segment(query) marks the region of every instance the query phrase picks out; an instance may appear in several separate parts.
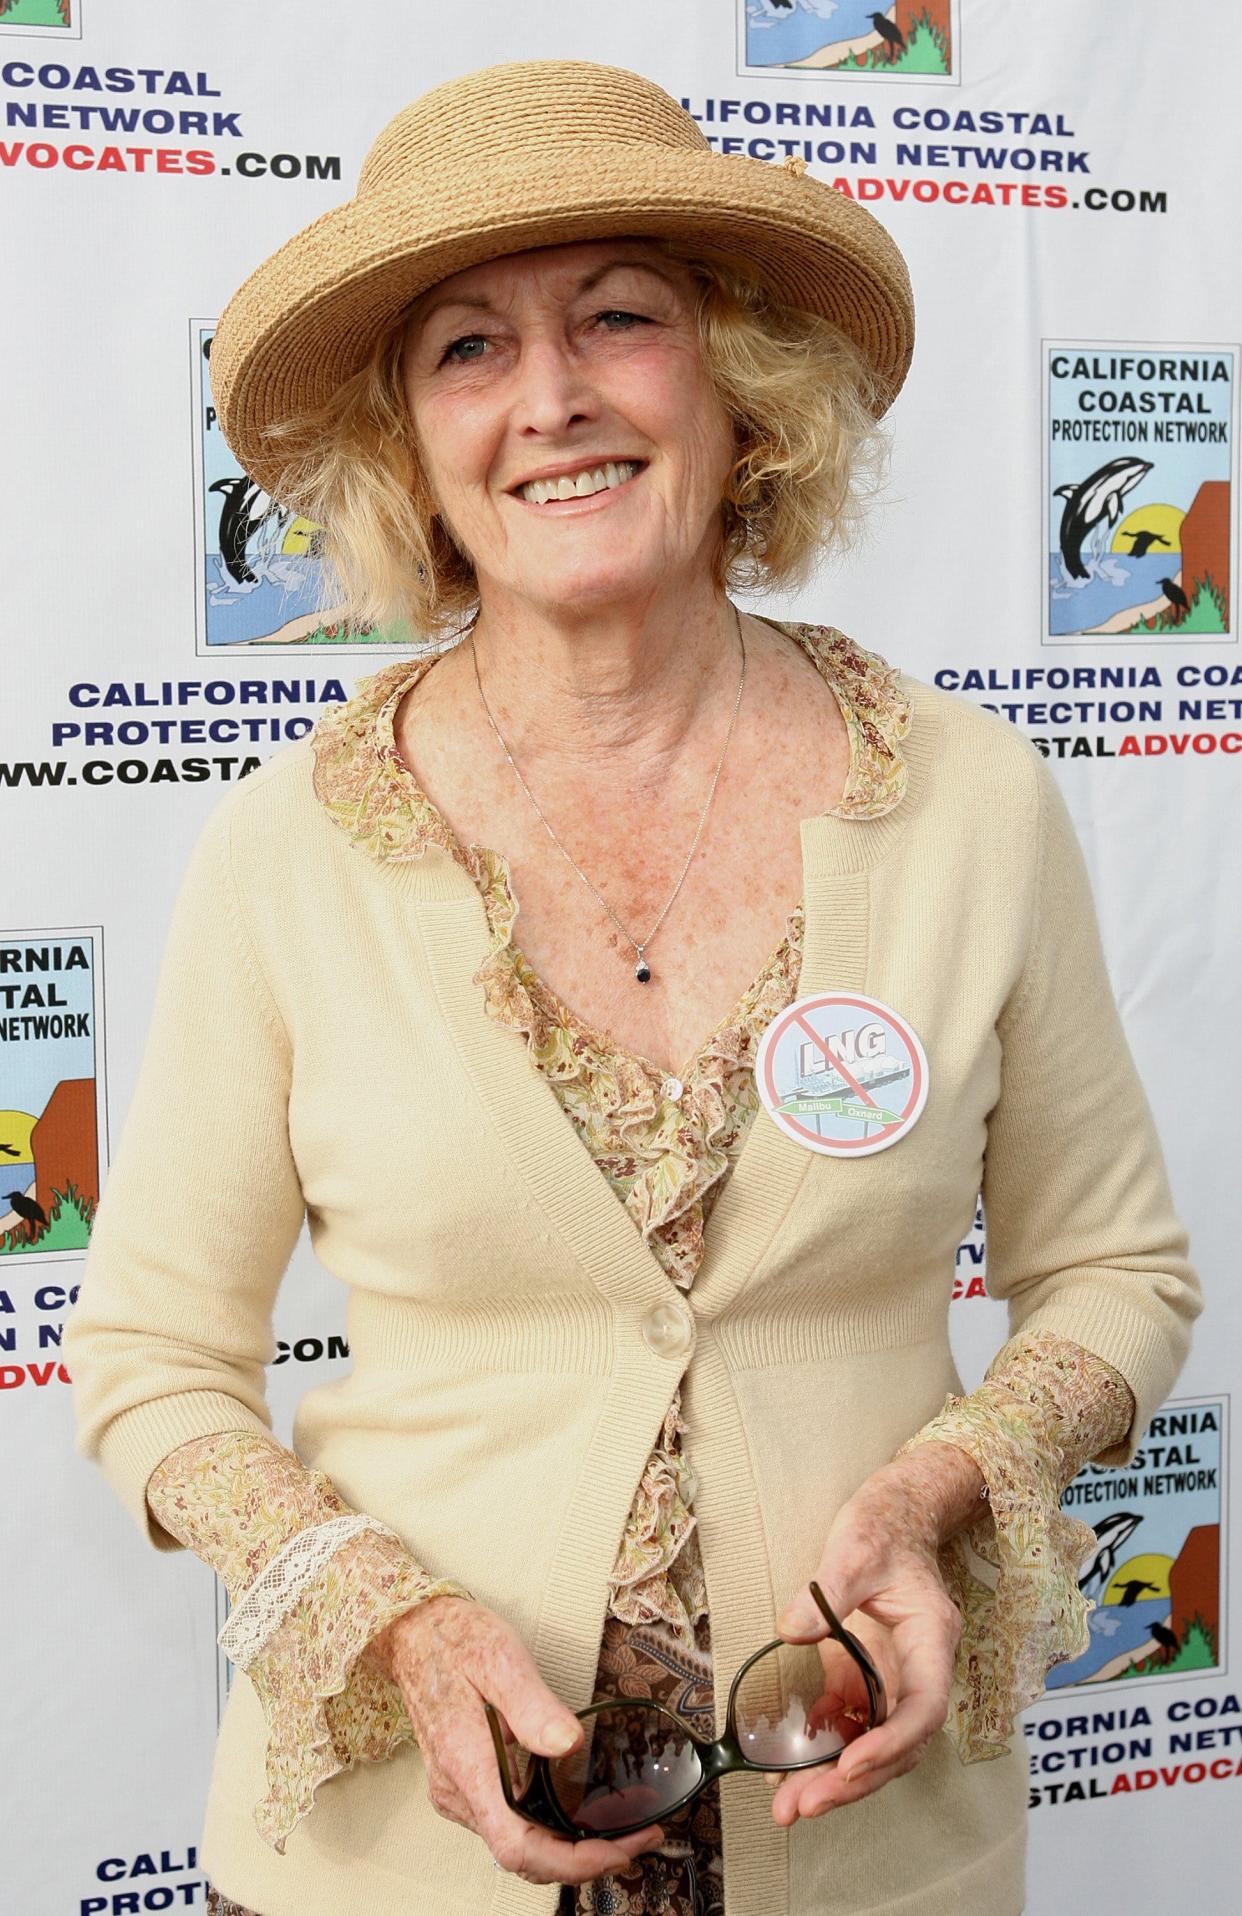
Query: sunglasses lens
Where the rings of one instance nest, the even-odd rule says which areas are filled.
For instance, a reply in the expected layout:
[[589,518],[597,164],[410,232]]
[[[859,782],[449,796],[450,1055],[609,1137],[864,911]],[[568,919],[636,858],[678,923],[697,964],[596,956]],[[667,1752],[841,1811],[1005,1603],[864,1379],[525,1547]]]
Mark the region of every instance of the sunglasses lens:
[[582,1748],[550,1763],[551,1784],[560,1807],[583,1831],[604,1833],[620,1826],[655,1821],[699,1782],[702,1772],[698,1753],[689,1735],[670,1719],[653,1710],[628,1705],[603,1709],[584,1719],[585,1739]]
[[868,1699],[858,1666],[848,1652],[833,1639],[806,1645],[783,1644],[762,1655],[742,1676],[735,1699],[735,1727],[742,1754],[759,1767],[790,1766],[824,1760],[838,1753],[867,1726]]

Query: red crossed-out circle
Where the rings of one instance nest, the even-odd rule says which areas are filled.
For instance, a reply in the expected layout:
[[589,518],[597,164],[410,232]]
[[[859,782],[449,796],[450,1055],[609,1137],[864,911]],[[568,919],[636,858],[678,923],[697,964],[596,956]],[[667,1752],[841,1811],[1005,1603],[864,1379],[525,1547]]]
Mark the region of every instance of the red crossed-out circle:
[[[831,1155],[866,1154],[895,1141],[920,1116],[927,1085],[926,1061],[920,1042],[907,1022],[881,1001],[858,995],[831,992],[797,1000],[766,1029],[761,1040],[757,1068],[761,1098],[770,1115],[783,1128],[812,1147]],[[842,1007],[872,1014],[890,1026],[908,1050],[912,1068],[909,1096],[896,1119],[865,1137],[825,1139],[790,1112],[777,1110],[781,1099],[773,1078],[773,1062],[779,1042],[791,1026],[798,1025],[823,1053],[859,1101],[872,1106],[875,1102],[840,1057],[829,1051],[826,1040],[810,1024],[807,1013],[827,1007]]]

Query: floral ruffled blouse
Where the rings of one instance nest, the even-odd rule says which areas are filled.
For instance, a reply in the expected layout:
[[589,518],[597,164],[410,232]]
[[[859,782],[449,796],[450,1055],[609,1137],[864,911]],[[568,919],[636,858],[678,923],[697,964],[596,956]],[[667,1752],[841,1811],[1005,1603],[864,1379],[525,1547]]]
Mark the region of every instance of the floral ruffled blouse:
[[[439,656],[404,659],[361,680],[354,698],[323,713],[313,732],[316,795],[356,847],[374,857],[416,857],[430,841],[447,848],[479,884],[491,936],[476,977],[487,1015],[524,1035],[533,1067],[547,1075],[567,1116],[675,1285],[688,1292],[704,1253],[704,1227],[759,1107],[752,1066],[763,1029],[797,993],[804,925],[802,903],[787,915],[785,936],[741,998],[709,1035],[680,1082],[583,1021],[545,985],[511,937],[517,905],[505,856],[482,846],[465,846],[398,756],[393,727],[398,702]],[[215,1567],[241,1614],[237,1660],[261,1695],[269,1730],[266,1797],[255,1809],[256,1828],[279,1852],[327,1779],[361,1760],[381,1761],[414,1735],[398,1687],[364,1654],[368,1643],[400,1612],[433,1593],[472,1594],[450,1580],[433,1580],[383,1526],[359,1530],[330,1482],[269,1436],[242,1430],[189,1441],[161,1464],[147,1488],[155,1519]],[[896,1454],[933,1439],[956,1444],[975,1459],[988,1489],[977,1519],[941,1547],[940,1570],[964,1617],[946,1729],[964,1762],[1004,1754],[1017,1712],[1041,1694],[1048,1669],[1086,1649],[1089,1604],[1076,1578],[1094,1533],[1060,1509],[1059,1494],[1080,1468],[1129,1431],[1135,1400],[1121,1375],[1081,1347],[1046,1332],[1010,1340],[975,1393],[954,1398]],[[635,1495],[614,1562],[593,1700],[618,1695],[659,1699],[707,1738],[715,1734],[710,1624],[693,1507],[696,1484],[681,1443],[688,1430],[677,1389]],[[876,818],[902,802],[907,775],[899,744],[911,722],[897,671],[831,626],[780,621],[777,628],[805,650],[835,692],[849,732],[850,765],[837,816]],[[622,1872],[562,1893],[557,1916],[635,1916],[650,1909],[699,1916],[723,1909],[719,1798],[713,1786],[686,1812],[663,1820],[665,1843]],[[700,1884],[697,1912],[687,1890],[686,1858],[692,1856]]]

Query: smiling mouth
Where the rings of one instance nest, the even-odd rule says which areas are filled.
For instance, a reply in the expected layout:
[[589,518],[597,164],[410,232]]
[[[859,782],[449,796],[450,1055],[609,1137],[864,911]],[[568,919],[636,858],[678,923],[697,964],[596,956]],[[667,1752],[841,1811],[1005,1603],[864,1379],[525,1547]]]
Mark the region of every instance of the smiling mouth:
[[[536,481],[513,489],[508,495],[538,511],[556,512],[565,508],[587,506],[628,488],[646,469],[647,461],[603,461],[598,467],[584,468],[580,474],[564,476],[562,480]],[[552,487],[565,484],[575,487],[583,479],[593,482],[591,491],[569,491],[562,494],[550,491]],[[602,474],[604,483],[596,483]]]

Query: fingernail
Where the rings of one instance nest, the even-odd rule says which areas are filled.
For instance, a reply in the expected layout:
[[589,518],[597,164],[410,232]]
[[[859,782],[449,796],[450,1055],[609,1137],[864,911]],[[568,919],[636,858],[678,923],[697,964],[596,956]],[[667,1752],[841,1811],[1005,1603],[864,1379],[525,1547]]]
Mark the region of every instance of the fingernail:
[[548,1748],[549,1753],[557,1755],[567,1753],[577,1741],[577,1727],[570,1728],[561,1720],[546,1726],[543,1739]]
[[869,1773],[873,1766],[869,1761],[861,1761],[851,1766],[844,1779],[847,1783],[856,1777]]

